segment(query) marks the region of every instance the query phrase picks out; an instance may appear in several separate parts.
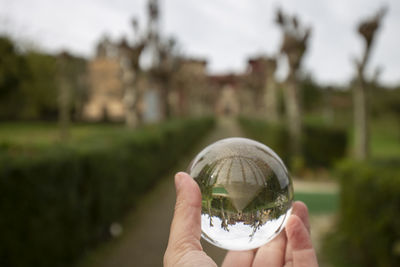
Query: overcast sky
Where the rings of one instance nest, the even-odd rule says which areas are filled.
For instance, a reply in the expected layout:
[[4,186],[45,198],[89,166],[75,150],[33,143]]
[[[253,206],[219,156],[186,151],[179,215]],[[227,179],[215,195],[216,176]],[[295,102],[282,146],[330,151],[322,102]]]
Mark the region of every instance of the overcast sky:
[[[161,31],[164,36],[173,36],[178,40],[182,53],[194,57],[206,58],[209,62],[208,67],[209,71],[214,73],[239,72],[245,70],[247,57],[265,54],[271,55],[278,52],[282,34],[274,23],[274,13],[278,6],[291,14],[297,14],[302,23],[312,26],[313,30],[303,67],[322,83],[333,83],[346,84],[354,74],[352,58],[360,57],[363,43],[356,31],[356,25],[362,19],[374,14],[380,6],[386,5],[390,8],[378,33],[369,68],[370,74],[379,65],[382,69],[381,81],[387,84],[400,84],[400,0],[280,0],[167,0],[160,0],[161,8]],[[32,41],[38,46],[53,52],[63,49],[67,49],[76,54],[91,57],[96,43],[105,33],[117,41],[123,35],[133,38],[130,22],[132,16],[138,16],[143,27],[146,22],[146,0],[0,0],[0,32],[7,32],[20,39]],[[282,66],[279,77],[284,77],[286,68]]]

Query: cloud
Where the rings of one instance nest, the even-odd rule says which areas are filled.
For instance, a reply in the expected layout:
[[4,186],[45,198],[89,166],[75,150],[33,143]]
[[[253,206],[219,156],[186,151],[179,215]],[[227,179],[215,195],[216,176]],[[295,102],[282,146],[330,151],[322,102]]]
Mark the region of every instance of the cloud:
[[[278,51],[282,36],[273,21],[276,8],[280,6],[289,13],[297,14],[304,23],[314,27],[309,50],[304,61],[304,67],[311,72],[318,81],[325,83],[346,83],[354,74],[351,58],[360,56],[363,42],[356,32],[356,25],[362,19],[372,14],[386,2],[379,0],[339,0],[335,1],[295,0],[272,1],[268,0],[237,1],[217,0],[177,0],[171,1],[161,0],[161,29],[164,35],[172,35],[177,38],[185,54],[209,58],[209,69],[214,72],[243,71],[248,57],[259,54],[272,54]],[[142,27],[146,27],[146,0],[129,1],[125,0],[69,0],[34,0],[0,0],[0,18],[7,18],[11,25],[18,35],[30,38],[44,48],[55,51],[65,48],[82,55],[91,56],[96,43],[105,32],[115,39],[127,34],[131,39],[133,34],[130,24],[132,16],[139,17]],[[378,35],[368,70],[370,74],[378,66],[383,66],[382,80],[387,83],[400,83],[400,39],[397,33],[400,26],[400,2],[396,0],[387,0],[390,10]]]

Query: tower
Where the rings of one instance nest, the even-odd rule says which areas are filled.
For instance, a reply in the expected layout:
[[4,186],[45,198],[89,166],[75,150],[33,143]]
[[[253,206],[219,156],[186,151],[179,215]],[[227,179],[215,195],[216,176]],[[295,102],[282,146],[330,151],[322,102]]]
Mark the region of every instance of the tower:
[[147,47],[148,59],[149,68],[152,68],[158,65],[159,61],[159,25],[159,13],[160,15],[159,8],[159,0],[148,0],[148,26],[147,33],[148,43]]

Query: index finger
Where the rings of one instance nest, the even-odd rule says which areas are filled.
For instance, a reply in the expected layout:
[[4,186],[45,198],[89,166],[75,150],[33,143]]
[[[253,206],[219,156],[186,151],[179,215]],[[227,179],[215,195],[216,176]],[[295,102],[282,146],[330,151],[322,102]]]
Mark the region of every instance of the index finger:
[[288,251],[287,256],[289,257],[286,261],[286,263],[292,262],[294,267],[299,266],[307,266],[311,267],[318,266],[316,255],[312,245],[310,236],[308,231],[303,221],[296,215],[291,215],[286,226],[286,231],[288,243]]

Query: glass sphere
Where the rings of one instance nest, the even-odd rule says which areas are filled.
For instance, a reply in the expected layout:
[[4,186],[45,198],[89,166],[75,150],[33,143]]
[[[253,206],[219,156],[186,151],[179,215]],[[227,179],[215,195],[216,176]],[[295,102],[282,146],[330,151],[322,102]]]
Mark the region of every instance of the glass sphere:
[[203,149],[194,159],[189,167],[188,172],[199,185],[202,195],[202,204],[201,219],[202,237],[213,245],[229,250],[249,250],[262,246],[271,240],[282,231],[290,214],[293,198],[293,188],[292,181],[284,164],[277,154],[265,145],[250,139],[242,138],[228,138],[216,142]]

